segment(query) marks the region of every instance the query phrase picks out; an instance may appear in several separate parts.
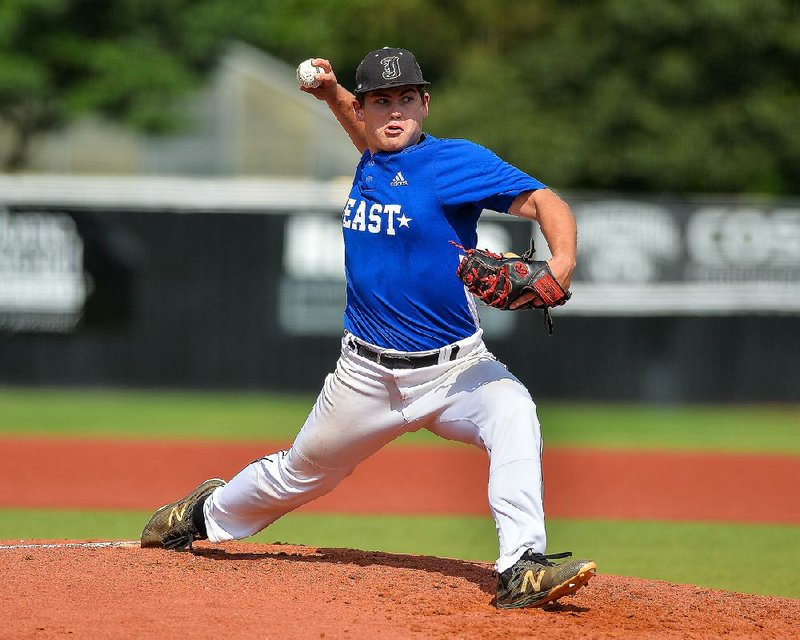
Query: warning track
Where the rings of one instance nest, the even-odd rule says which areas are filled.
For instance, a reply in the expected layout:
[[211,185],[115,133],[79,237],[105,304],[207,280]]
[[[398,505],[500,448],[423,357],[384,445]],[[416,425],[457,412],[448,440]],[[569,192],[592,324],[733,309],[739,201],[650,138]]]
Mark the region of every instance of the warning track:
[[[800,503],[794,493],[800,482],[800,456],[590,450],[586,449],[546,449],[544,456],[545,496],[549,517],[703,521],[800,524]],[[150,510],[183,494],[207,477],[229,477],[250,461],[286,446],[286,443],[232,443],[16,438],[1,438],[0,443],[0,464],[5,472],[0,507]],[[487,462],[484,453],[468,447],[390,446],[366,461],[332,493],[304,507],[304,511],[373,514],[448,514],[489,515],[486,496]]]

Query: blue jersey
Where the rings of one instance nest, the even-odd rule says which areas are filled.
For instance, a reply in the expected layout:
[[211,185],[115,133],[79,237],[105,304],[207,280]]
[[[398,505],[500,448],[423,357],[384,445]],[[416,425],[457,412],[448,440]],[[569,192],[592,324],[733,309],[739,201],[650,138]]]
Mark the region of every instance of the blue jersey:
[[469,141],[440,139],[427,135],[419,143],[394,153],[365,151],[357,168],[352,188],[342,216],[347,287],[347,304],[344,316],[345,328],[358,337],[377,346],[404,351],[423,351],[439,348],[472,335],[478,328],[478,318],[472,298],[456,275],[461,252],[451,241],[468,248],[475,247],[477,240],[477,222],[483,208],[506,212],[519,193],[546,187],[542,183],[505,162],[487,149]]

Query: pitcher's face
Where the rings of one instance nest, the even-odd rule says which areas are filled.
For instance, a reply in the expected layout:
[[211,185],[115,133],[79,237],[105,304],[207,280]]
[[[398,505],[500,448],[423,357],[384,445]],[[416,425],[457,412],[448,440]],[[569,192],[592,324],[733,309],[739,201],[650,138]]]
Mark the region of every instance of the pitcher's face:
[[402,86],[376,90],[366,94],[363,99],[364,104],[353,103],[358,120],[364,122],[367,141],[371,153],[399,151],[418,142],[422,134],[422,124],[428,113],[429,94],[421,95],[417,87],[413,85]]

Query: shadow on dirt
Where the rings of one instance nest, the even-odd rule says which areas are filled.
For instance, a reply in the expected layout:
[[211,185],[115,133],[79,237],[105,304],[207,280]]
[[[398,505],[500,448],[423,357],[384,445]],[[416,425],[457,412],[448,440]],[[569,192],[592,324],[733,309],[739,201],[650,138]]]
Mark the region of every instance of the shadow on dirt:
[[377,566],[423,571],[447,577],[463,578],[473,583],[487,594],[495,595],[496,582],[491,565],[463,560],[414,555],[409,555],[341,548],[318,548],[311,554],[311,548],[302,552],[282,551],[278,545],[272,545],[278,549],[274,552],[252,553],[229,552],[221,548],[196,547],[191,550],[193,554],[207,559],[221,561],[236,561],[283,560],[287,562],[349,564],[360,567]]
[[[401,554],[345,548],[319,548],[288,545],[282,550],[282,543],[273,543],[270,547],[275,550],[260,552],[229,551],[219,547],[193,547],[190,552],[196,556],[215,561],[253,561],[276,560],[294,563],[318,563],[347,564],[359,567],[377,566],[422,571],[445,577],[464,579],[476,585],[481,591],[492,596],[491,605],[495,605],[496,579],[491,564],[464,560],[405,554]],[[542,606],[541,610],[554,613],[577,614],[588,612],[589,608],[576,606],[568,603],[554,602]]]

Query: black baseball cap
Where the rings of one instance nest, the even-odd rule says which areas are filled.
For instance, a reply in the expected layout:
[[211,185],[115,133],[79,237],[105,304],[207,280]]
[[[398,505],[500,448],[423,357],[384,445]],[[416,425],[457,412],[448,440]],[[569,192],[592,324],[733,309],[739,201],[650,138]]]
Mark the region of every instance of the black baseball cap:
[[427,86],[431,83],[424,80],[421,69],[414,56],[410,51],[400,48],[385,47],[369,53],[358,66],[356,73],[356,85],[355,94],[359,96],[374,90],[405,85],[416,85]]

